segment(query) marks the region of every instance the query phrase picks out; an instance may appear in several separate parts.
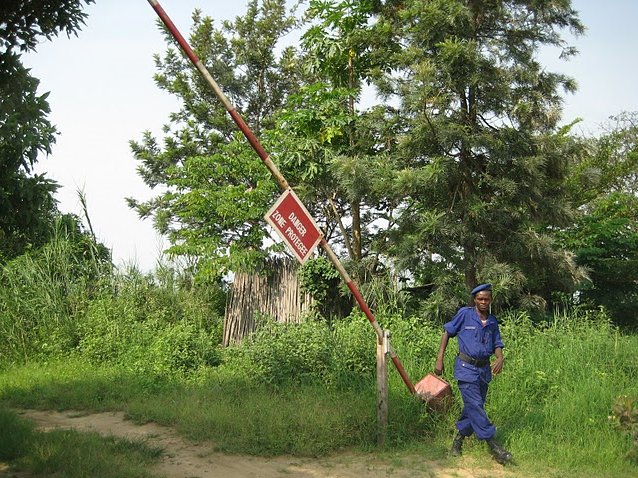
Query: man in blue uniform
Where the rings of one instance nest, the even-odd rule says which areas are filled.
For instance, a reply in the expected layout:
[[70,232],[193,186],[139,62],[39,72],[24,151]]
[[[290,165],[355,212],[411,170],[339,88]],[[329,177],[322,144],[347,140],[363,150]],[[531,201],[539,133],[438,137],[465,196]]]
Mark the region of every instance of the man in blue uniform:
[[[492,378],[492,373],[497,374],[501,372],[504,364],[503,348],[497,320],[490,312],[490,305],[492,301],[492,291],[491,284],[481,284],[471,291],[474,303],[474,307],[462,307],[451,321],[444,324],[444,330],[435,366],[435,374],[441,375],[443,371],[443,361],[449,338],[458,337],[459,352],[455,360],[454,374],[464,405],[461,415],[456,424],[457,430],[450,453],[455,456],[461,455],[463,440],[474,433],[478,439],[486,441],[495,459],[502,464],[512,461],[512,454],[494,441],[496,429],[489,419],[484,408],[489,383]],[[490,365],[490,358],[494,354],[496,358],[494,364]]]

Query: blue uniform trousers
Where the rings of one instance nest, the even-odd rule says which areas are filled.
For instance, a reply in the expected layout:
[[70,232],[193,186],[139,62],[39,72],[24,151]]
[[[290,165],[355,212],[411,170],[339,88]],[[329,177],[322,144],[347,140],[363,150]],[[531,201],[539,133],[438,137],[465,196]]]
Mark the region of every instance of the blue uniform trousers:
[[479,440],[489,440],[495,436],[496,429],[489,419],[485,411],[484,406],[488,389],[488,384],[482,380],[472,381],[473,382],[458,381],[458,385],[464,405],[460,418],[457,422],[456,426],[461,435],[468,437],[474,432]]

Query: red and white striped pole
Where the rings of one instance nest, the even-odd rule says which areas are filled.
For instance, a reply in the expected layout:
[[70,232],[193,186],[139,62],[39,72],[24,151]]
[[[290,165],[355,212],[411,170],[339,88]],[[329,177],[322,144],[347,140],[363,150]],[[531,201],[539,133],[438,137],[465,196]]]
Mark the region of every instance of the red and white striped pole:
[[[284,191],[291,189],[288,183],[254,134],[229,100],[198,57],[176,27],[157,0],[147,0],[150,4],[181,48],[205,79],[250,144],[257,153],[280,187]],[[322,236],[320,244],[350,290],[358,304],[375,330],[379,344],[383,341],[384,332],[373,315],[355,284],[326,240]],[[415,388],[404,369],[394,350],[390,347],[390,356],[402,379],[412,394],[416,394]]]

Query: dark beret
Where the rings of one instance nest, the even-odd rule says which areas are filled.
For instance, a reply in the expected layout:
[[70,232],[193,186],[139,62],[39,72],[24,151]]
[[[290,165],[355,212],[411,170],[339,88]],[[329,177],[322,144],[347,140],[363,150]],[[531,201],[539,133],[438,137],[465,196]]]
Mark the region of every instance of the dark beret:
[[484,283],[486,284],[481,284],[477,286],[471,291],[471,295],[474,296],[479,292],[484,291],[492,291],[492,284],[488,283]]

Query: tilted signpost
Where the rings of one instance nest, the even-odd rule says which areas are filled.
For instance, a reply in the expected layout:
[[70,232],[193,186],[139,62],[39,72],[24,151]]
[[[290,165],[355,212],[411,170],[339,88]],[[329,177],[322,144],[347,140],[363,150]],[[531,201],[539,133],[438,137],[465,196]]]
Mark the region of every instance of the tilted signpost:
[[278,200],[272,207],[265,216],[266,221],[272,226],[282,239],[288,246],[302,264],[309,258],[316,247],[321,241],[322,235],[317,225],[307,210],[293,190],[289,189],[282,194]]
[[[416,390],[399,359],[389,343],[388,333],[381,328],[362,296],[341,262],[319,230],[314,221],[256,137],[205,67],[160,5],[157,0],[147,0],[183,51],[199,71],[220,100],[231,117],[270,172],[284,193],[273,207],[266,215],[266,219],[288,245],[296,256],[302,263],[309,257],[316,245],[320,245],[343,279],[377,335],[378,355],[389,355],[406,386],[412,394],[416,394]],[[387,389],[386,387],[384,399],[380,400],[378,406],[380,422],[386,421],[388,416],[382,417],[383,410],[387,411]]]

